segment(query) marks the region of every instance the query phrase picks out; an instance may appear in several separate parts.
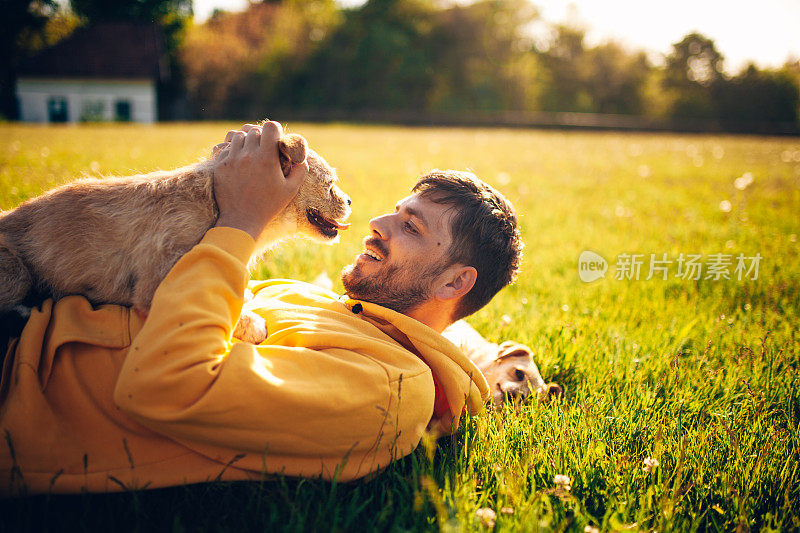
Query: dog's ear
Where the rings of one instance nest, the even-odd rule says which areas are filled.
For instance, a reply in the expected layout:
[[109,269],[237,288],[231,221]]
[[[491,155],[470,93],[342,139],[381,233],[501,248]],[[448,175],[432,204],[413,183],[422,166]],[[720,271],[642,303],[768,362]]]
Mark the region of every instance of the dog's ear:
[[305,161],[308,147],[307,141],[302,136],[295,134],[286,134],[278,141],[279,157],[284,176],[288,176],[293,165],[301,163]]
[[496,359],[500,360],[509,357],[524,357],[532,361],[532,350],[527,346],[511,341],[504,341],[498,348],[498,352]]

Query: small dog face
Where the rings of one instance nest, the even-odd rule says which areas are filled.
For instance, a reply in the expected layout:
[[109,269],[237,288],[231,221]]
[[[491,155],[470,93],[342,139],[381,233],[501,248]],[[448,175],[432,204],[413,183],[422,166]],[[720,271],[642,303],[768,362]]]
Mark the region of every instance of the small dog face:
[[497,355],[494,359],[481,361],[478,365],[492,388],[492,397],[493,403],[498,409],[506,400],[523,401],[534,395],[542,402],[553,396],[558,396],[562,394],[562,388],[556,383],[546,384],[542,378],[537,366],[533,361],[531,353],[521,345],[511,342],[506,342],[500,345]]
[[[309,148],[305,139],[298,134],[286,134],[278,142],[279,157],[283,173],[288,176],[293,165],[308,162],[308,172],[304,181],[301,185],[297,195],[287,208],[296,224],[296,231],[317,242],[328,243],[338,242],[338,231],[349,228],[349,224],[344,222],[351,213],[351,199],[337,186],[338,178],[336,172],[319,154]],[[212,149],[212,160],[216,158],[230,143],[221,143]]]
[[307,176],[293,202],[297,215],[298,231],[316,241],[332,243],[338,241],[338,231],[349,228],[349,224],[344,223],[351,213],[350,205],[351,200],[337,185],[338,178],[334,169],[320,156],[309,148],[306,159],[309,169]]

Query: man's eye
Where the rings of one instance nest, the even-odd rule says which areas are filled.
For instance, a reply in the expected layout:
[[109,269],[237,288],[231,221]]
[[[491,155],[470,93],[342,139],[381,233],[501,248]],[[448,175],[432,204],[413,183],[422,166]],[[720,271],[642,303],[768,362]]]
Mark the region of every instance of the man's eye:
[[404,226],[409,232],[414,234],[418,233],[415,227],[409,222],[404,222]]

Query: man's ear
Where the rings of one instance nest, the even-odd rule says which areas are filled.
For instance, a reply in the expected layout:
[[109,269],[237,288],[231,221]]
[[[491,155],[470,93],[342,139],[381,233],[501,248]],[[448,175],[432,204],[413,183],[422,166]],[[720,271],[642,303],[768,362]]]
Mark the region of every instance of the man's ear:
[[460,298],[469,292],[473,287],[477,279],[477,272],[474,267],[468,266],[457,265],[447,270],[443,276],[443,282],[436,290],[434,296],[441,300],[450,300]]

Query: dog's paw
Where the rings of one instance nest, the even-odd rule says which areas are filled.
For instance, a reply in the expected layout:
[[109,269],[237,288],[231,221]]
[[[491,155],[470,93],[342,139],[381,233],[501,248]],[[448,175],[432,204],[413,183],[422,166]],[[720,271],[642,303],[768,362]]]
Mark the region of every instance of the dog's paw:
[[254,313],[247,311],[243,311],[234,329],[233,336],[241,341],[253,344],[259,344],[265,340],[267,336],[267,330],[265,320],[260,316]]

